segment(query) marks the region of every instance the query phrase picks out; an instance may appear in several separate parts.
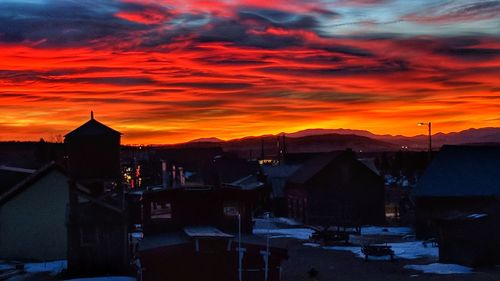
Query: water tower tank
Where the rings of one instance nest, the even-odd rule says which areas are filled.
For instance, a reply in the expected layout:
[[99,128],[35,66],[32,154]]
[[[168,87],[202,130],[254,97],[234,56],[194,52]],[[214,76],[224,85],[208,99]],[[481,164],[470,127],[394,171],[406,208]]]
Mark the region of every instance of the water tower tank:
[[101,123],[94,119],[92,112],[90,120],[64,136],[68,155],[68,168],[70,176],[76,180],[83,181],[119,181],[120,177],[120,143],[121,133]]

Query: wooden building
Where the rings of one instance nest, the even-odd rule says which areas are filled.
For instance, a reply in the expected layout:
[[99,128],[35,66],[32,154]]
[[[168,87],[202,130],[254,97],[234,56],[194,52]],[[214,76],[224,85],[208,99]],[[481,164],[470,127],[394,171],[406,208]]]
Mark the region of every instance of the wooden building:
[[[265,240],[251,234],[253,226],[252,218],[255,205],[266,193],[262,186],[246,189],[239,186],[224,185],[220,187],[215,187],[203,185],[185,185],[181,187],[143,191],[141,195],[142,227],[144,238],[138,245],[137,255],[143,268],[142,275],[143,280],[198,280],[229,281],[238,280],[239,253],[238,248],[238,229],[240,225],[243,237],[241,242],[242,274],[243,280],[257,280],[264,279],[266,249]],[[281,281],[281,262],[287,258],[287,249],[271,247],[268,268],[269,280]],[[238,215],[242,218],[239,222]]]
[[67,254],[66,233],[66,212],[69,195],[68,177],[64,169],[54,163],[49,163],[33,173],[24,173],[21,181],[3,191],[0,195],[0,258],[9,259],[46,261],[53,260],[66,259]]
[[[90,120],[65,136],[65,142],[68,154],[68,167],[70,179],[69,210],[67,225],[68,257],[68,271],[71,276],[87,276],[109,274],[122,274],[128,272],[130,262],[129,257],[126,208],[124,195],[120,179],[120,133],[95,120],[92,113]],[[88,193],[76,188],[77,184],[81,184],[88,188]]]
[[436,220],[436,225],[438,230],[439,252],[439,261],[445,263],[456,263],[474,267],[479,266],[493,266],[500,263],[500,238],[498,237],[500,233],[500,208],[489,209],[482,213],[459,213],[451,214]]
[[[143,268],[142,277],[144,281],[166,280],[181,281],[201,280],[212,281],[231,281],[238,280],[239,268],[238,236],[224,233],[212,227],[188,227],[178,231],[146,236],[140,243],[139,257]],[[251,235],[243,235],[241,239],[241,272],[242,280],[265,280],[265,258],[267,251],[265,239]],[[286,249],[274,247],[269,247],[268,274],[268,281],[277,281],[282,280],[281,273],[281,263],[288,258]]]
[[180,230],[184,227],[194,225],[208,225],[217,227],[227,231],[236,231],[238,223],[236,215],[241,214],[243,232],[251,232],[252,228],[252,212],[256,203],[262,195],[263,190],[260,188],[248,190],[244,190],[237,188],[216,188],[209,186],[184,186],[179,188],[164,189],[144,191],[142,195],[142,216],[143,226],[145,233],[155,233]]
[[[499,205],[500,187],[500,146],[452,146],[443,146],[431,163],[418,183],[414,191],[414,195],[416,207],[416,237],[423,239],[431,237],[438,237],[438,229],[435,221],[457,213],[466,214],[479,214],[484,213],[489,209]],[[495,236],[499,237],[500,233]]]
[[326,153],[314,157],[303,164],[288,180],[285,189],[288,205],[289,217],[296,219],[308,224],[347,226],[359,226],[363,224],[381,224],[385,221],[384,206],[384,183],[382,178],[357,159],[354,153],[350,150]]

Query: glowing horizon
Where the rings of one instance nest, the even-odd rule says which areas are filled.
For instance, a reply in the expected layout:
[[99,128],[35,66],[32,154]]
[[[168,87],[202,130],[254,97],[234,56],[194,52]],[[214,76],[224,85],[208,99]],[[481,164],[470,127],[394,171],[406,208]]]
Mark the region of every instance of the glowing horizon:
[[0,103],[3,113],[0,119],[0,141],[50,139],[67,133],[87,121],[91,110],[95,112],[97,120],[123,133],[123,144],[163,144],[178,143],[200,138],[216,137],[224,140],[316,128],[332,129],[341,128],[367,130],[373,133],[410,136],[426,134],[426,130],[415,125],[419,122],[433,122],[433,133],[459,131],[471,128],[500,127],[500,5],[500,1],[447,1],[437,4],[430,0],[411,2],[402,0],[272,1],[253,0],[233,1],[111,1],[97,0],[83,2],[41,1],[3,1],[0,6]]

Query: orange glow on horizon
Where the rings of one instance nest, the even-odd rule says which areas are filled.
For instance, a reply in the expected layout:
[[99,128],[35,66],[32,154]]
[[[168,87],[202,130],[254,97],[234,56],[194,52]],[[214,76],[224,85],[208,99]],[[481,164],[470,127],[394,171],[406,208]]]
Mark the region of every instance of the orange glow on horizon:
[[[0,28],[0,141],[52,139],[65,134],[87,121],[91,110],[95,112],[97,120],[123,133],[122,142],[126,144],[166,144],[183,142],[199,138],[216,137],[224,140],[314,128],[341,128],[367,130],[373,133],[412,136],[426,133],[425,129],[414,125],[419,122],[433,122],[433,132],[450,132],[483,127],[500,127],[500,42],[494,16],[480,5],[469,4],[451,8],[436,6],[429,11],[422,7],[408,13],[406,1],[339,1],[332,5],[319,1],[266,1],[260,0],[228,1],[145,1],[128,0],[104,2],[98,7],[80,3],[36,5],[32,3],[11,3],[17,13],[28,13],[25,17],[13,17],[0,13],[0,18],[17,28]],[[67,24],[62,27],[40,13],[50,8],[62,10],[57,19]],[[75,20],[64,15],[74,5],[81,5],[74,9]],[[48,23],[40,26],[29,21],[39,18]],[[355,18],[362,11],[371,20]],[[387,5],[395,9],[376,9],[377,5]],[[394,17],[394,22],[380,20]]]

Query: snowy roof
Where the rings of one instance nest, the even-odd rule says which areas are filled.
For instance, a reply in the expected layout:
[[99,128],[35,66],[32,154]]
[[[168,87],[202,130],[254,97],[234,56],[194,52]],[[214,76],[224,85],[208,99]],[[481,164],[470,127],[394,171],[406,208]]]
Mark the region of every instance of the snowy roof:
[[180,232],[171,232],[167,233],[158,234],[150,235],[145,235],[143,239],[139,241],[139,247],[141,250],[145,250],[157,248],[162,247],[182,244],[189,243],[191,240],[184,233]]
[[294,174],[301,166],[302,165],[266,165],[262,166],[263,173],[269,178],[287,178]]
[[359,158],[358,160],[366,166],[371,170],[378,175],[380,175],[380,171],[377,168],[375,164],[375,159],[373,158]]
[[500,196],[500,146],[453,146],[445,145],[441,150],[429,166],[420,180],[415,190],[415,196],[420,197],[455,197],[478,196]]
[[46,175],[51,171],[55,169],[59,171],[64,174],[67,174],[61,167],[53,162],[50,162],[35,172],[34,173],[30,173],[24,179],[13,186],[3,191],[0,195],[0,207],[18,194],[22,192],[31,186]]
[[245,177],[244,177],[233,182],[227,184],[227,185],[240,188],[241,189],[246,190],[250,190],[255,189],[264,185],[263,183],[258,180],[258,178],[254,175],[249,175]]
[[0,194],[7,191],[8,190],[12,187],[19,183],[26,178],[35,172],[36,170],[14,167],[6,166],[2,165],[1,167],[0,165]]
[[214,227],[210,226],[189,226],[191,227],[186,227],[185,226],[184,231],[189,237],[196,238],[233,238],[234,236],[223,232],[220,230]]

